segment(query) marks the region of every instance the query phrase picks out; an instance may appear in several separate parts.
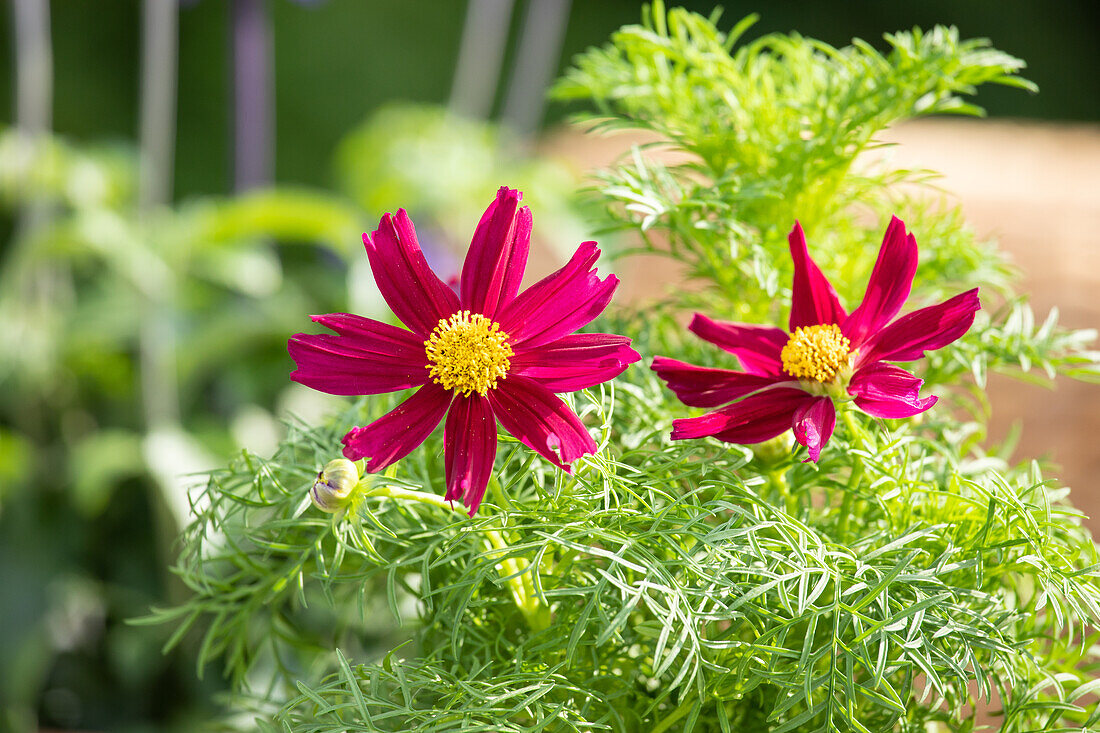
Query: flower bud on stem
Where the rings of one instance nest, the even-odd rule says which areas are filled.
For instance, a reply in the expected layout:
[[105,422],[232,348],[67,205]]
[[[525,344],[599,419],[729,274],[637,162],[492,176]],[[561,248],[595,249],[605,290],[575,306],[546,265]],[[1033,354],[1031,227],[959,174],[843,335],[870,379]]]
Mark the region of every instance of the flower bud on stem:
[[319,473],[310,490],[310,496],[314,505],[319,509],[328,513],[336,513],[345,507],[359,481],[359,471],[354,462],[344,458],[330,460]]
[[[534,586],[533,574],[534,570],[529,569],[529,561],[524,558],[502,558],[499,562],[499,574],[508,586],[517,607],[523,615],[532,631],[538,631],[547,628],[550,623],[549,608],[540,602]],[[465,514],[463,507],[434,494],[388,485],[372,486],[363,497],[383,497],[407,501],[414,501],[436,507]],[[508,546],[500,530],[490,529],[483,531],[496,556],[504,555]]]

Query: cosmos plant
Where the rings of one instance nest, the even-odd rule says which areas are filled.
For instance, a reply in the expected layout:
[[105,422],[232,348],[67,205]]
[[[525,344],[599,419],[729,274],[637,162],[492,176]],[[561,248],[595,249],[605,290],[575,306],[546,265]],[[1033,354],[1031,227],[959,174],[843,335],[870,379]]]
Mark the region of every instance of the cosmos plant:
[[349,398],[346,411],[318,424],[294,424],[273,456],[245,454],[197,491],[177,570],[192,596],[143,620],[175,626],[169,647],[200,628],[199,664],[221,660],[237,694],[227,726],[293,733],[352,731],[875,732],[1085,730],[1098,724],[1100,553],[1063,486],[1039,465],[987,440],[985,378],[990,370],[1100,379],[1090,334],[1035,319],[1001,254],[975,238],[951,205],[929,205],[914,180],[852,164],[885,126],[926,113],[978,111],[965,98],[984,83],[1029,87],[1017,74],[1023,62],[946,27],[887,35],[883,52],[860,40],[842,49],[794,34],[738,41],[752,18],[723,33],[718,19],[655,5],[605,45],[582,54],[554,89],[554,97],[596,108],[580,121],[595,129],[641,129],[661,145],[634,149],[587,188],[606,247],[616,229],[650,255],[673,259],[673,287],[640,300],[610,303],[617,279],[596,274],[597,245],[584,242],[563,269],[522,289],[531,226],[542,203],[502,187],[476,227],[456,291],[427,268],[407,214],[386,215],[363,242],[378,286],[395,317],[383,322],[340,313],[313,317],[333,333],[292,336],[295,381]]

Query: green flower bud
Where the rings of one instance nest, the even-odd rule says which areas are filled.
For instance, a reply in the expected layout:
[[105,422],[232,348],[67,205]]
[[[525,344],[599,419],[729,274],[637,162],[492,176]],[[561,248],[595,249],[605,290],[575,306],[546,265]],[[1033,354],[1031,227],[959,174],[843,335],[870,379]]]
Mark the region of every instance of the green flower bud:
[[339,458],[331,461],[320,471],[310,491],[311,500],[315,506],[325,512],[334,513],[343,508],[360,478],[358,468],[355,463],[347,459]]
[[786,432],[774,438],[751,446],[753,452],[756,458],[766,465],[774,465],[789,459],[794,444],[793,437],[790,432]]

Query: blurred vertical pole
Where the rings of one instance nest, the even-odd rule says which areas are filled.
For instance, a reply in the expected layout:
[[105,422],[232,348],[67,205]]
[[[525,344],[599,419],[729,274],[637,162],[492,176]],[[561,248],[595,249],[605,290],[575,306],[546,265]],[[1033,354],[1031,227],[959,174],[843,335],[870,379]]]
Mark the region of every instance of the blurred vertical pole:
[[516,55],[517,61],[510,81],[502,115],[502,120],[522,137],[529,139],[538,129],[544,113],[546,92],[556,72],[561,53],[562,45],[570,11],[570,0],[529,0],[521,37]]
[[489,116],[497,89],[512,12],[513,0],[469,0],[449,105],[452,112],[476,119],[485,119]]
[[169,203],[172,193],[174,159],[177,80],[178,0],[144,0],[142,26],[142,67],[140,127],[141,168],[139,202],[144,210]]
[[[0,325],[1,338],[20,343],[27,361],[51,362],[56,358],[55,341],[65,308],[72,298],[71,273],[59,257],[39,257],[33,250],[36,243],[35,234],[50,223],[54,207],[50,201],[39,196],[32,186],[21,203],[14,229],[11,246],[5,254],[4,267],[0,268],[0,294],[13,295],[20,302],[23,317]],[[33,180],[36,166],[45,149],[52,126],[53,68],[50,21],[50,6],[48,0],[12,0],[15,59],[15,93],[16,167],[28,182]],[[40,405],[28,405],[23,411],[28,424],[39,430],[47,429]]]
[[[178,0],[143,0],[140,116],[140,161],[139,204],[147,236],[154,236],[150,222],[157,208],[168,205],[171,199],[174,163],[177,82]],[[159,294],[159,302],[152,303],[142,325],[140,344],[141,386],[146,425],[148,430],[178,424],[179,414],[176,358],[171,306],[174,294],[165,292]]]
[[[34,165],[34,157],[50,130],[52,119],[52,78],[53,70],[49,0],[13,0],[16,87],[15,100],[15,119],[21,156],[20,167]],[[48,207],[40,201],[32,200],[21,210],[17,225],[17,239],[21,239],[48,219]]]
[[[160,555],[171,559],[173,539],[191,517],[188,496],[189,474],[210,469],[211,463],[195,442],[180,426],[179,387],[176,330],[177,299],[176,282],[171,280],[150,296],[141,326],[139,341],[140,385],[146,433],[142,448],[146,464],[156,481],[161,501],[155,505],[153,513]],[[141,231],[154,253],[158,244],[157,219],[172,202],[176,124],[178,59],[178,0],[143,0],[140,120],[140,174],[138,202]],[[170,581],[171,593],[178,599],[185,592],[179,581]]]
[[14,0],[13,5],[16,60],[16,97],[15,104],[17,130],[28,139],[35,141],[50,129],[52,113],[52,59],[49,4],[47,0]]
[[231,0],[233,60],[234,130],[234,189],[238,192],[265,185],[270,181],[273,144],[271,59],[272,55],[272,35],[265,0]]

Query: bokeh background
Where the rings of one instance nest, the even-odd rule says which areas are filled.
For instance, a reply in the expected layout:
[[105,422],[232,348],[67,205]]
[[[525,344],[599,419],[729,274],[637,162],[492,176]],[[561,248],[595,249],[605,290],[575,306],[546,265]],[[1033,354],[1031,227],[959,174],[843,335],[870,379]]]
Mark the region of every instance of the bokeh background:
[[[545,255],[531,268],[537,277],[590,229],[572,193],[593,167],[609,163],[631,143],[629,138],[591,138],[562,126],[571,110],[544,102],[544,91],[572,56],[640,18],[640,3],[623,0],[189,0],[5,1],[0,29],[0,730],[189,730],[219,714],[220,670],[193,667],[197,638],[162,656],[168,630],[125,623],[183,593],[168,571],[194,473],[221,465],[244,450],[270,452],[287,420],[317,420],[338,403],[289,384],[285,339],[308,326],[308,313],[348,310],[369,314],[379,307],[359,246],[359,235],[389,209],[408,207],[438,270],[457,267],[468,232],[498,184],[525,189]],[[949,23],[1027,61],[1039,95],[1003,88],[983,89],[974,101],[989,111],[989,120],[930,119],[891,130],[886,139],[900,144],[877,152],[901,167],[939,170],[978,234],[998,240],[1020,265],[1037,312],[1060,306],[1063,325],[1080,328],[1100,326],[1100,100],[1100,4],[1092,2],[856,2],[725,3],[726,25],[753,11],[762,15],[747,37],[791,29],[839,46],[858,36],[880,46],[883,32]],[[990,388],[995,440],[1019,437],[1018,458],[1046,457],[1086,512],[1100,517],[1100,404],[1094,386],[1063,383],[1055,390],[996,379]],[[659,291],[662,274],[625,261],[626,296]],[[711,3],[683,2],[708,14]]]

